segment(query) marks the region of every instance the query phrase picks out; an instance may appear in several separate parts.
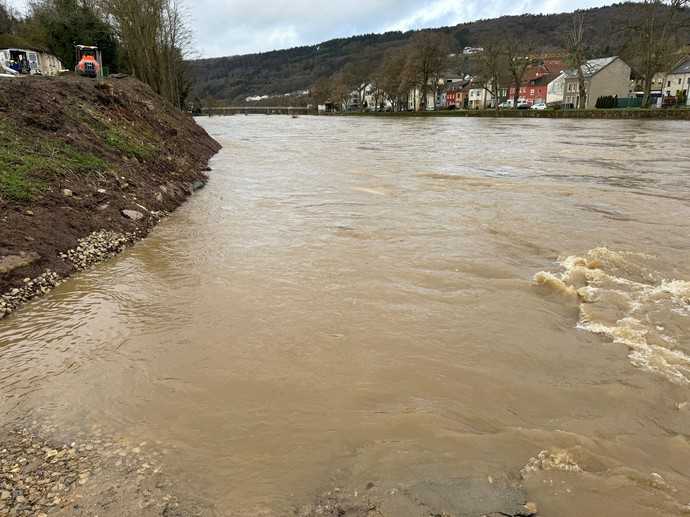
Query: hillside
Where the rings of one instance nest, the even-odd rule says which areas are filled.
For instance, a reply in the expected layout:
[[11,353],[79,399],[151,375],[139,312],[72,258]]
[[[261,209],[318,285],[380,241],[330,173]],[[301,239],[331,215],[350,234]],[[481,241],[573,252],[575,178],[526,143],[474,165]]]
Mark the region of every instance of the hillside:
[[[329,76],[351,61],[379,59],[386,50],[403,46],[415,32],[391,32],[383,34],[372,34],[332,40],[316,45],[248,55],[190,61],[190,65],[194,87],[193,96],[203,99],[210,98],[227,104],[243,102],[247,96],[281,94],[307,89],[320,78]],[[563,35],[571,23],[570,13],[561,14],[508,16],[486,20],[482,20],[432,30],[447,32],[458,49],[479,45],[484,38],[499,37],[511,35],[528,40],[540,51],[551,52],[560,50],[563,40]],[[586,10],[587,36],[592,55],[601,56],[619,53],[624,43],[622,28],[635,13],[635,3],[625,3]]]
[[207,161],[220,148],[191,117],[176,110],[144,84],[132,79],[113,79],[100,85],[92,80],[68,76],[63,78],[26,78],[0,79],[0,290],[0,318],[23,302],[51,288],[63,278],[115,253],[144,235],[165,213],[173,210],[187,198],[194,185],[205,181]]

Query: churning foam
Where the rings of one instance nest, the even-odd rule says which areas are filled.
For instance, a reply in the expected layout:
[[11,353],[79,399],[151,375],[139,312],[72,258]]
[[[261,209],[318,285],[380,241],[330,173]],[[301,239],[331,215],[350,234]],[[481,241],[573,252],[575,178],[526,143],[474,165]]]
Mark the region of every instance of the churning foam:
[[537,456],[530,458],[526,465],[520,471],[521,477],[524,479],[528,478],[532,473],[542,471],[584,472],[583,470],[577,463],[572,455],[568,450],[556,448],[551,448],[553,449],[540,451]]
[[664,279],[647,264],[654,258],[643,254],[613,251],[606,248],[595,248],[583,256],[569,256],[558,260],[563,270],[559,273],[539,272],[533,277],[536,283],[579,303],[579,315],[578,328],[606,336],[614,342],[626,345],[630,349],[629,358],[634,366],[663,375],[676,384],[690,384],[690,355],[678,348],[680,343],[687,347],[690,330],[690,281]]

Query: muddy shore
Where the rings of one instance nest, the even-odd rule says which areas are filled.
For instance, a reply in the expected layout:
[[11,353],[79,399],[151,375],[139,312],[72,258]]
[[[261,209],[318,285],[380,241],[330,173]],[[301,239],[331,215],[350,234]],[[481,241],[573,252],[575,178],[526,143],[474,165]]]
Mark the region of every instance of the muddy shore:
[[[175,450],[160,443],[134,442],[122,437],[109,435],[97,427],[75,433],[66,432],[53,424],[30,422],[22,426],[0,428],[0,514],[14,517],[31,516],[51,516],[136,515],[144,517],[209,517],[239,515],[254,515],[250,509],[220,507],[170,476],[166,464],[167,458],[176,454]],[[296,517],[395,517],[403,515],[419,515],[495,517],[530,517],[538,514],[538,505],[528,500],[517,475],[507,475],[497,478],[462,478],[443,480],[420,480],[415,484],[378,481],[352,487],[333,487],[315,496],[311,502],[296,502],[290,514]]]
[[0,81],[0,276],[0,319],[27,301],[46,293],[65,278],[117,253],[149,232],[159,220],[178,206],[207,180],[208,160],[221,148],[190,116],[175,109],[145,85],[131,78],[111,79],[104,84],[78,77],[13,79]]

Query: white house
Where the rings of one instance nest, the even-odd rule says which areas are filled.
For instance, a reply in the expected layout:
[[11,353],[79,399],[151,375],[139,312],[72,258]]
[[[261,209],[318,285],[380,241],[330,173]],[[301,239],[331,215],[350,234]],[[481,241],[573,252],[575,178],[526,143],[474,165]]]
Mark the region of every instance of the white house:
[[688,93],[690,90],[690,55],[681,61],[670,73],[666,75],[663,85],[663,96],[665,97],[682,95],[686,97],[686,104],[690,106],[690,99],[688,99]]
[[483,109],[493,107],[494,103],[494,97],[490,91],[482,85],[475,83],[470,87],[468,95],[468,109]]
[[547,105],[558,105],[563,104],[565,96],[565,80],[566,76],[565,72],[561,72],[555,79],[548,83],[547,88],[547,94],[546,101]]
[[478,54],[483,52],[485,50],[481,47],[470,47],[468,46],[463,49],[463,55],[473,55]]
[[43,51],[36,49],[5,48],[0,50],[0,71],[4,73],[14,74],[21,74],[54,76],[59,74],[63,70],[63,66],[59,59],[53,55]]
[[[582,67],[586,97],[583,108],[590,109],[595,107],[598,98],[604,96],[617,96],[621,98],[629,97],[630,89],[630,81],[631,69],[623,60],[616,56],[604,58],[593,59],[586,62]],[[561,104],[566,106],[579,107],[579,92],[578,75],[576,69],[571,69],[563,72],[547,85],[547,104]]]
[[[422,93],[421,88],[415,87],[408,92],[408,109],[415,111],[421,108],[422,102]],[[436,109],[436,91],[432,84],[427,87],[425,107],[427,111],[432,111]]]

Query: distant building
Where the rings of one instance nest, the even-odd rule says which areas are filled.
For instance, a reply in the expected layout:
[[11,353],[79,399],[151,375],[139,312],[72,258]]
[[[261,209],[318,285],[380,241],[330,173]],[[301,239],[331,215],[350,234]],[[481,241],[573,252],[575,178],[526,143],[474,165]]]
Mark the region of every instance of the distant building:
[[[667,72],[662,72],[654,75],[652,79],[650,94],[651,94],[652,98],[658,98],[662,96]],[[644,93],[644,80],[633,71],[633,77],[631,81],[630,91],[632,96],[642,97]]]
[[477,82],[470,85],[468,89],[468,109],[484,109],[494,107],[495,103],[494,97],[490,90],[490,87],[486,88],[483,84]]
[[[416,111],[420,109],[423,103],[421,87],[416,87],[411,89],[408,95],[408,110]],[[432,85],[427,86],[426,101],[424,104],[426,111],[433,111],[436,107],[436,90]]]
[[463,109],[467,107],[467,103],[469,90],[469,83],[457,83],[452,85],[447,89],[445,94],[446,98],[446,107],[452,109]]
[[[548,84],[558,76],[565,68],[564,63],[558,59],[543,60],[527,68],[522,84],[519,86],[518,97],[518,103],[524,103],[535,104],[543,102],[547,103],[547,90]],[[516,90],[516,85],[512,84],[508,90],[507,95],[508,100],[513,100]]]
[[[446,109],[451,105],[456,106],[454,99],[451,104],[448,100],[448,92],[457,90],[457,88],[462,86],[466,81],[461,77],[457,76],[457,74],[449,73],[441,77],[438,81],[436,89],[435,109]],[[451,95],[451,99],[456,96]]]
[[0,73],[35,75],[53,76],[57,75],[63,70],[63,66],[61,62],[57,57],[42,50],[38,49],[5,48],[0,50]]
[[463,48],[463,55],[472,55],[481,53],[485,50],[481,47],[468,47],[470,46]]
[[317,109],[318,113],[334,113],[338,111],[338,107],[337,104],[329,100],[322,104],[318,104]]
[[[627,98],[629,94],[631,69],[623,60],[616,56],[589,60],[582,67],[584,79],[584,87],[586,96],[584,108],[590,109],[595,107],[597,99],[602,96],[617,96],[621,98]],[[579,108],[579,92],[578,75],[576,69],[570,69],[561,73],[547,85],[547,104],[553,105],[558,104],[569,107]]]
[[685,105],[690,105],[688,93],[690,90],[690,56],[687,56],[682,60],[665,76],[663,86],[663,97],[682,97],[685,101]]

